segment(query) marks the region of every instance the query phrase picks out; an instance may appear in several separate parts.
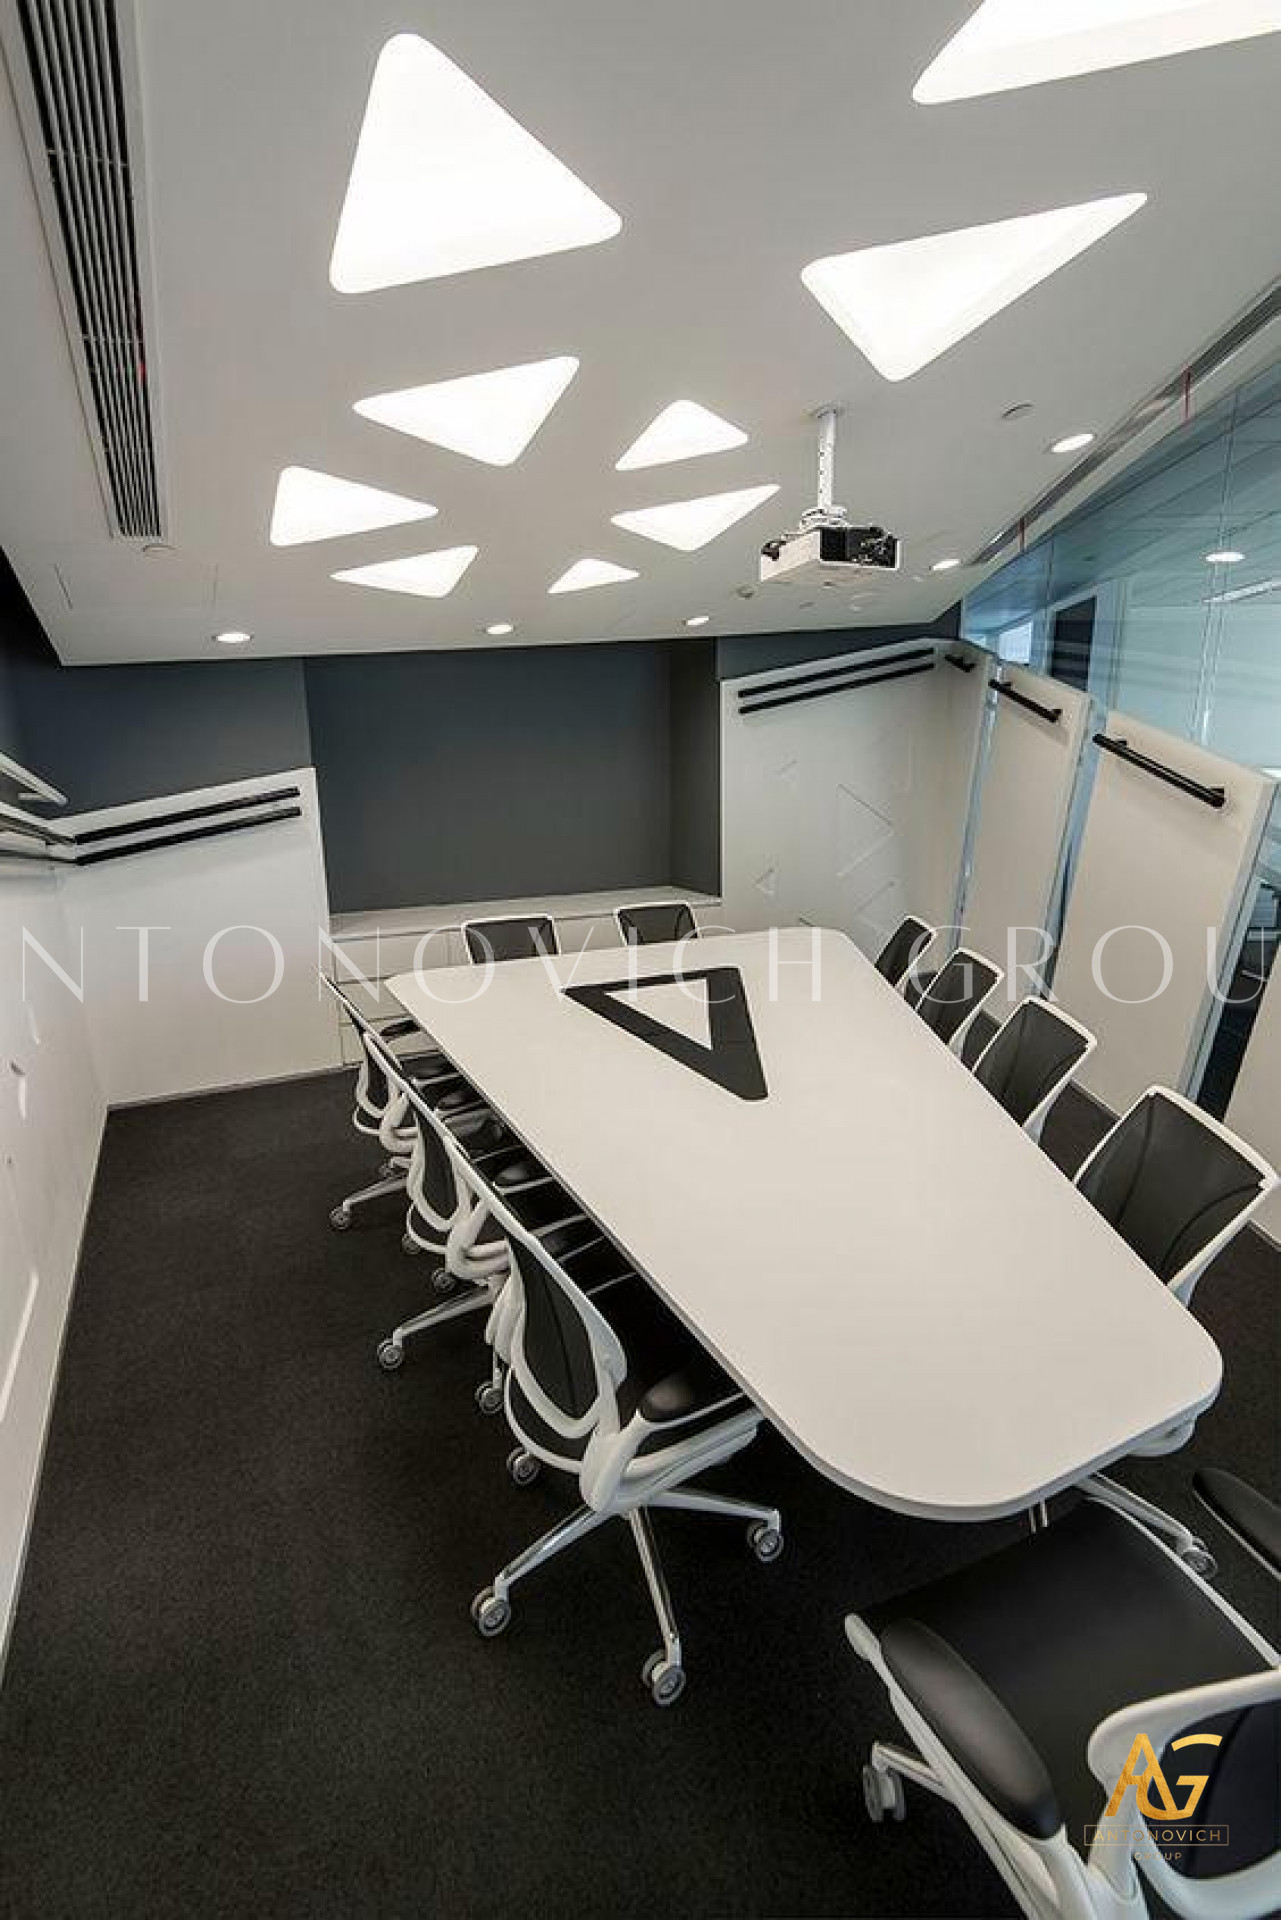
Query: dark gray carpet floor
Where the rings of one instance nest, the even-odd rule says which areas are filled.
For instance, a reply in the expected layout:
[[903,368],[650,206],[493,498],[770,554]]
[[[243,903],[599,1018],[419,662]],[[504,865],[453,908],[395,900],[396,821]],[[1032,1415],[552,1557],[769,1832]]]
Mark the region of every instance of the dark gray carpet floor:
[[[840,1495],[771,1435],[726,1470],[726,1483],[760,1490],[784,1506],[789,1548],[776,1566],[756,1566],[736,1527],[693,1516],[659,1516],[660,1537],[685,1636],[691,1687],[673,1712],[652,1709],[638,1675],[657,1638],[627,1533],[610,1527],[518,1590],[512,1630],[484,1644],[468,1621],[468,1600],[500,1563],[563,1510],[566,1490],[551,1481],[521,1492],[504,1477],[505,1431],[471,1406],[482,1358],[478,1322],[462,1321],[420,1344],[399,1376],[383,1377],[372,1362],[376,1336],[421,1303],[427,1271],[401,1256],[394,1208],[341,1238],[325,1225],[330,1204],[369,1175],[369,1151],[349,1130],[347,1080],[329,1077],[114,1114],[109,1123],[74,1303],[22,1599],[0,1706],[0,1905],[7,1916],[637,1915],[952,1916],[1008,1913],[1004,1890],[949,1808],[913,1792],[907,1824],[872,1830],[863,1817],[858,1769],[870,1739],[895,1730],[874,1682],[845,1647],[843,1613],[1011,1538],[1015,1525],[970,1530],[909,1522]],[[1131,1477],[1184,1510],[1194,1462],[1216,1459],[1277,1489],[1279,1260],[1251,1235],[1204,1281],[1197,1306],[1228,1357],[1227,1389],[1185,1454]],[[1245,1556],[1218,1542],[1223,1584],[1264,1628],[1276,1628],[1276,1597]],[[1075,1166],[1098,1126],[1080,1100],[1057,1116],[1050,1148]]]

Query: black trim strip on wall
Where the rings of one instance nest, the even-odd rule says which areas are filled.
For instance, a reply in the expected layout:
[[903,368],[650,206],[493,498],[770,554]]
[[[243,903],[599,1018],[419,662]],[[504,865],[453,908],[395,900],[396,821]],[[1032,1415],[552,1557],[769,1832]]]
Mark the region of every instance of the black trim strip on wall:
[[851,661],[787,678],[776,678],[738,691],[739,707],[768,694],[796,692],[854,674],[869,675],[879,670],[933,659],[933,649],[917,649],[887,656],[879,660]]
[[167,813],[152,815],[130,822],[104,826],[67,836],[77,845],[87,845],[109,839],[117,839],[123,835],[152,831],[200,819],[206,819],[300,798],[300,789],[295,785]]
[[1062,719],[1063,707],[1049,707],[1018,691],[1010,682],[1002,680],[994,676],[989,681],[989,686],[1001,695],[1052,724],[1056,724]]
[[904,666],[874,675],[866,675],[827,686],[813,687],[805,691],[775,697],[747,704],[741,698],[739,712],[744,717],[846,691],[875,686],[933,671],[934,663],[932,657],[921,664]]
[[977,663],[974,659],[967,659],[962,656],[950,653],[943,656],[947,664],[959,670],[968,675],[975,670]]
[[165,848],[173,847],[247,830],[259,826],[303,817],[303,808],[287,807],[247,819],[228,821],[175,834],[107,848],[74,857],[76,866],[89,866]]
[[1102,750],[1170,785],[1216,810],[1221,810],[1227,802],[1228,794],[1224,787],[1203,784],[1133,749],[1125,738],[1109,736],[1100,731],[1092,736],[1094,744]]

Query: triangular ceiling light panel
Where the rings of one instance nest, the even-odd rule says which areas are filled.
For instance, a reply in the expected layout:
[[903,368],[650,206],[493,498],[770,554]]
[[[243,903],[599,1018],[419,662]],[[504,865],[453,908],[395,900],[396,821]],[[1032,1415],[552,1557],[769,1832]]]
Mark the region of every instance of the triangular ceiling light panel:
[[451,592],[476,557],[478,550],[477,546],[461,546],[336,572],[331,576],[337,581],[375,589],[433,598],[444,598]]
[[681,400],[672,403],[659,414],[616,463],[616,471],[627,471],[680,461],[738,447],[747,443],[748,437],[743,431],[697,402]]
[[912,96],[920,104],[935,104],[1029,86],[1238,41],[1281,30],[1281,0],[985,0],[918,79]]
[[777,482],[753,488],[722,493],[613,515],[613,524],[649,539],[685,552],[696,551],[712,541],[777,493],[779,489]]
[[341,293],[362,293],[603,243],[621,231],[621,217],[439,49],[415,34],[399,34],[384,45],[374,73],[331,259],[330,282]]
[[278,480],[269,536],[272,546],[289,546],[426,519],[437,515],[436,506],[306,467],[292,466],[283,469]]
[[807,265],[801,276],[806,287],[885,378],[896,381],[908,378],[1094,244],[1140,208],[1147,198],[1144,193],[1131,193],[824,258]]
[[570,593],[601,586],[629,581],[639,577],[636,571],[597,558],[585,557],[576,562],[547,589],[550,594]]
[[526,449],[575,376],[580,362],[568,356],[528,363],[368,397],[354,403],[357,414],[431,443],[498,467],[513,464]]

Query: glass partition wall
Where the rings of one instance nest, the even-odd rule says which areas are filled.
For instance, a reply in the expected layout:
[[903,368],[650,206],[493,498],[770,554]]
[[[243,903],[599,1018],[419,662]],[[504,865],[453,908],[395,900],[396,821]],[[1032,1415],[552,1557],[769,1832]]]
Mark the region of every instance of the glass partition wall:
[[[1114,707],[1241,762],[1281,774],[1281,365],[1274,366],[1179,427],[1076,514],[984,582],[962,605],[962,633],[1003,657],[1088,690],[1103,708]],[[1281,935],[1281,823],[1275,822],[1258,873],[1249,929],[1201,1077],[1199,1098],[1212,1112],[1224,1113]]]

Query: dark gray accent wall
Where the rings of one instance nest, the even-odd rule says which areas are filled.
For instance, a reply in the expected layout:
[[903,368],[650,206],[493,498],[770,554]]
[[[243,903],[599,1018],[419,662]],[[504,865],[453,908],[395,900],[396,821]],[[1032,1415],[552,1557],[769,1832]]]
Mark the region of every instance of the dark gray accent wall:
[[669,650],[664,643],[313,658],[307,664],[307,685],[332,907],[343,911],[665,884],[670,877]]
[[23,744],[14,671],[7,657],[0,650],[0,751],[19,761],[23,761]]
[[717,668],[717,642],[712,639],[673,643],[670,656],[671,692],[671,816],[669,877],[673,885],[718,895],[721,882],[720,788],[721,772],[720,695]]
[[931,624],[838,630],[809,633],[784,633],[720,638],[717,647],[717,673],[722,680],[856,651],[921,638],[933,640],[955,638],[959,631],[960,609],[959,603]]
[[232,781],[311,764],[303,664],[300,660],[256,661],[226,659],[204,663],[90,667],[28,666],[19,669],[19,692],[24,742],[30,765],[60,786],[78,811]]

